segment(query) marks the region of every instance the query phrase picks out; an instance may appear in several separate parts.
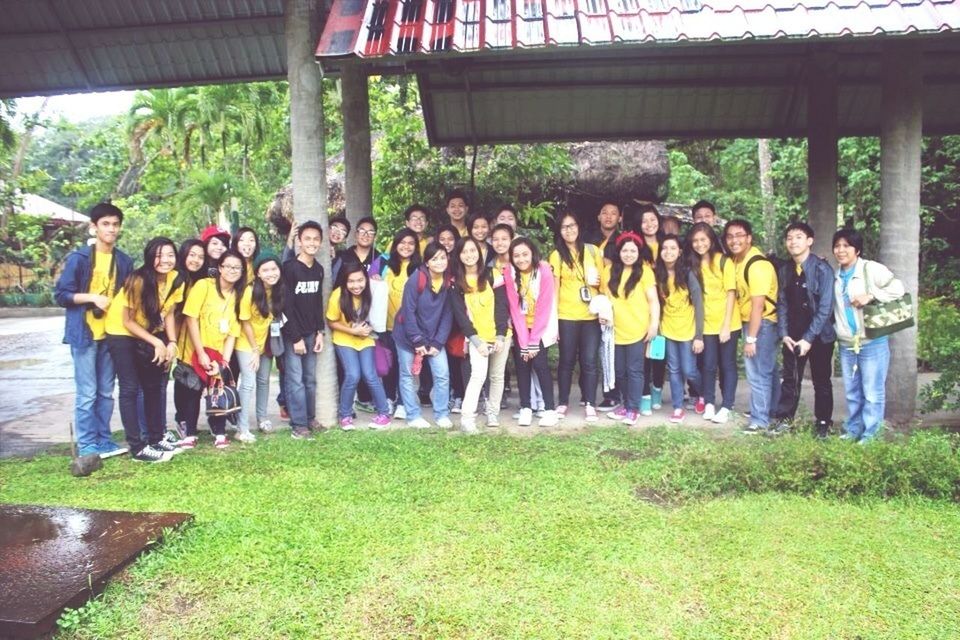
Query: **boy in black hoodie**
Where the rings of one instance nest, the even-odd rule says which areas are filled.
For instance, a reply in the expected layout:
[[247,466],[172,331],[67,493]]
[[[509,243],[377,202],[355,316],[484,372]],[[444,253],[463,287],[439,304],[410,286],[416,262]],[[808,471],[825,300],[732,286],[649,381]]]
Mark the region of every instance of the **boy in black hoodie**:
[[286,261],[283,266],[283,275],[286,289],[284,314],[287,320],[282,328],[284,343],[284,373],[285,393],[292,431],[292,437],[299,439],[311,438],[311,430],[319,428],[315,412],[316,380],[316,354],[322,351],[324,345],[322,287],[324,271],[315,258],[322,245],[322,227],[314,221],[308,221],[299,226],[298,235],[301,251],[297,258]]

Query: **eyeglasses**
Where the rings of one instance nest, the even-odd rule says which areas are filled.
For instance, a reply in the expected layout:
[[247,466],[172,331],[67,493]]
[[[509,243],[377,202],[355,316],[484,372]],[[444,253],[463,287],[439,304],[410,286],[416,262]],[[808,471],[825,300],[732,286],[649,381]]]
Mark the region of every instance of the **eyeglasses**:
[[426,222],[426,217],[423,216],[413,215],[409,218],[410,223],[411,222]]
[[220,267],[222,270],[229,271],[236,271],[238,272],[242,270],[242,265],[227,265],[225,264]]
[[742,233],[740,233],[735,234],[729,233],[725,236],[727,240],[741,239],[746,237],[750,234],[740,232]]
[[576,223],[569,223],[571,224],[566,224],[561,226],[561,231],[565,231],[574,230],[578,228],[578,224]]
[[376,230],[358,229],[356,233],[359,236],[369,237],[373,237],[377,234]]

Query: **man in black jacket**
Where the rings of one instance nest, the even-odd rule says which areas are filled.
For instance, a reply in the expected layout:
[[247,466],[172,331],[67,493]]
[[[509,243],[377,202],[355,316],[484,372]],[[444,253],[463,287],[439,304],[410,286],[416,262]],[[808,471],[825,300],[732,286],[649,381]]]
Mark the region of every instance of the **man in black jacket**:
[[777,309],[779,335],[782,341],[783,377],[780,400],[773,415],[776,423],[774,434],[788,430],[798,407],[801,382],[806,362],[810,360],[814,391],[815,434],[821,438],[826,437],[832,422],[833,400],[831,377],[836,332],[833,325],[834,273],[828,262],[810,252],[815,237],[813,229],[805,222],[793,222],[787,228],[785,234],[785,247],[792,260],[786,261],[779,269],[779,291]]
[[322,298],[323,269],[315,258],[321,247],[323,238],[321,225],[313,221],[308,221],[299,226],[298,235],[301,250],[297,258],[286,261],[282,267],[286,290],[284,315],[286,320],[282,328],[284,343],[284,369],[285,395],[292,431],[292,438],[306,439],[311,437],[311,431],[319,428],[315,412],[316,392],[316,354],[322,351],[324,344],[324,308]]

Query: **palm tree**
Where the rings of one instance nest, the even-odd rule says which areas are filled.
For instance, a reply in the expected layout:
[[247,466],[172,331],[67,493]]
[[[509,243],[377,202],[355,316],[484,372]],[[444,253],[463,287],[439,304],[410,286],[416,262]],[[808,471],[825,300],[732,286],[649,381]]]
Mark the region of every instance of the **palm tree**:
[[171,89],[159,89],[137,92],[128,114],[131,164],[117,188],[119,195],[130,195],[136,191],[140,177],[146,167],[158,157],[165,156],[173,160],[178,172],[178,182],[182,186],[187,164],[183,159],[189,156],[189,140],[193,129],[189,122],[193,107],[192,89],[175,88]]

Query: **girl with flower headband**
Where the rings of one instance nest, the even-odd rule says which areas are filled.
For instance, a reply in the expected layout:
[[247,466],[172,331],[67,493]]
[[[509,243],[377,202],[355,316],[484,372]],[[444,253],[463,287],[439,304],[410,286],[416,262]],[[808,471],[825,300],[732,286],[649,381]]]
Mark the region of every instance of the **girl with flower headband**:
[[655,337],[659,329],[660,307],[653,270],[643,258],[644,240],[634,231],[626,231],[618,236],[616,242],[617,250],[612,263],[606,267],[601,278],[601,289],[610,299],[613,309],[616,385],[623,397],[623,403],[607,415],[628,425],[634,425],[639,413],[644,377],[644,368],[647,343]]

